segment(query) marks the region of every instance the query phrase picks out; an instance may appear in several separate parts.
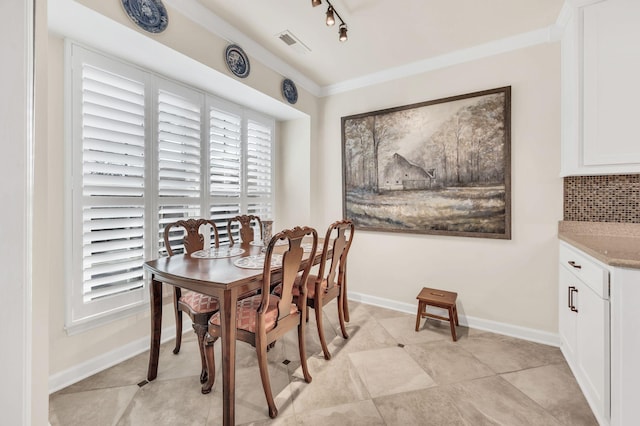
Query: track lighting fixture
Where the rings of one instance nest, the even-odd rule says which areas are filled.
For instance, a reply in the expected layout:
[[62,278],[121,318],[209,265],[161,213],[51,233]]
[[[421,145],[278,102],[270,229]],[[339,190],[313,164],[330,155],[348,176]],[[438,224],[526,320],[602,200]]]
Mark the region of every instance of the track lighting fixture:
[[332,5],[331,7],[330,5],[326,13],[326,25],[329,26],[333,26],[335,23],[334,13]]
[[343,42],[347,41],[347,28],[345,24],[344,23],[340,25],[339,30],[339,39],[342,43]]
[[[333,26],[336,22],[336,18],[340,21],[339,30],[339,41],[344,42],[348,40],[347,33],[347,25],[333,6],[330,2],[330,0],[326,0],[328,7],[326,13],[326,18],[325,22],[327,26]],[[322,4],[322,0],[312,0],[312,6],[315,7]]]

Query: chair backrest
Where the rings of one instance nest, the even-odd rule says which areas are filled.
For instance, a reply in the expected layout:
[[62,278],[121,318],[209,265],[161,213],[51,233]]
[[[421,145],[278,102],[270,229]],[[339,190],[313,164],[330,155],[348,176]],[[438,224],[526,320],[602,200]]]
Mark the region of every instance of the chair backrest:
[[233,232],[233,226],[237,221],[240,226],[239,230],[240,238],[243,243],[251,243],[254,239],[254,230],[253,226],[257,224],[259,229],[259,233],[262,239],[262,224],[261,220],[258,216],[250,215],[238,215],[228,220],[227,225],[227,229],[230,247],[234,245]]
[[306,284],[313,262],[309,259],[304,259],[304,249],[301,244],[304,237],[311,238],[312,249],[310,253],[314,253],[317,247],[318,237],[316,229],[306,227],[296,227],[290,230],[284,230],[274,235],[266,249],[263,273],[262,301],[261,306],[266,307],[268,304],[270,293],[272,269],[271,264],[274,248],[278,240],[287,240],[288,244],[285,250],[282,254],[282,288],[278,310],[278,320],[288,316],[290,312],[290,308],[293,298],[293,287],[304,260],[306,260],[306,264],[303,271],[301,279],[301,294],[298,298],[298,307],[301,311],[306,305]]
[[[330,289],[336,285],[341,285],[343,281],[346,268],[347,256],[353,239],[355,226],[351,220],[340,220],[331,224],[327,231],[324,241],[322,256],[318,273],[318,278],[326,280],[326,290]],[[331,256],[329,259],[329,250],[331,248]]]
[[[212,226],[212,230],[214,237],[212,240],[216,248],[219,247],[219,237],[217,228],[214,222],[211,220],[201,218],[197,219],[192,218],[185,220],[180,220],[166,225],[164,231],[164,241],[165,247],[169,256],[174,256],[174,250],[171,244],[172,236],[175,241],[175,228],[183,228],[184,232],[183,242],[185,253],[190,254],[204,248],[204,237],[199,231],[201,226],[205,224],[209,224]],[[170,234],[174,231],[174,235]]]

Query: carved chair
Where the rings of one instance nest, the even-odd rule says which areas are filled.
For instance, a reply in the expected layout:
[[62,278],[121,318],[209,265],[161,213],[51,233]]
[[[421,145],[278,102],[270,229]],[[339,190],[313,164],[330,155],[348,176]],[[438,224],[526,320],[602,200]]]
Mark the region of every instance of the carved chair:
[[253,215],[238,215],[228,220],[227,225],[227,229],[230,247],[234,245],[233,232],[235,224],[239,223],[240,228],[239,229],[240,239],[243,244],[248,244],[254,240],[254,225],[257,224],[258,226],[260,238],[262,239],[262,223],[260,217]]
[[[182,289],[174,286],[174,292],[173,297],[176,328],[176,342],[173,353],[178,354],[181,346],[182,330],[182,312],[186,312],[192,320],[194,331],[198,338],[201,360],[201,370],[200,379],[201,383],[206,382],[208,376],[203,347],[203,342],[209,319],[219,308],[219,304],[216,298],[192,291]],[[211,225],[214,237],[211,241],[215,247],[219,248],[219,237],[216,225],[213,221],[205,219],[189,219],[167,224],[164,230],[164,243],[169,256],[174,256],[174,249],[171,244],[180,228],[185,232],[182,241],[185,253],[190,254],[204,248],[204,237],[199,231],[201,226],[207,224]]]
[[[298,345],[303,374],[306,382],[310,383],[312,379],[307,368],[304,333],[306,322],[306,310],[305,306],[306,296],[306,283],[313,262],[307,261],[300,277],[298,274],[304,262],[304,249],[301,245],[303,238],[310,237],[314,254],[318,239],[315,229],[307,227],[297,227],[291,230],[285,230],[273,236],[266,250],[261,293],[237,302],[237,340],[251,344],[256,350],[262,384],[269,409],[269,416],[274,419],[278,413],[272,394],[267,363],[267,347],[296,326],[298,330]],[[282,271],[281,296],[270,294],[271,279],[274,269],[271,265],[276,243],[280,239],[287,240],[288,244],[282,254]],[[214,362],[213,353],[213,344],[220,335],[220,312],[211,317],[205,341],[205,353],[208,367],[212,368]],[[207,381],[202,388],[202,393],[209,393],[214,383],[214,375],[210,374]],[[293,287],[297,279],[302,285],[302,289],[294,302]]]
[[[317,275],[310,275],[307,282],[306,306],[314,310],[319,337],[325,359],[329,360],[331,355],[328,349],[324,333],[322,308],[333,299],[337,299],[339,322],[343,338],[348,339],[348,335],[345,326],[345,317],[347,312],[346,275],[347,257],[354,234],[354,224],[349,220],[342,220],[332,223],[328,229],[324,241],[321,261]],[[303,281],[296,283],[294,290],[294,298],[300,294],[300,286]],[[274,290],[274,294],[280,294],[281,290],[278,285]]]

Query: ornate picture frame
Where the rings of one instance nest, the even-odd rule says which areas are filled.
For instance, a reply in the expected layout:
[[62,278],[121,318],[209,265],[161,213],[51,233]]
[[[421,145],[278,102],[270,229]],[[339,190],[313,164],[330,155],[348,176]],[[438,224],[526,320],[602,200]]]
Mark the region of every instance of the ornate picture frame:
[[504,239],[511,239],[511,165],[510,152],[511,86],[493,89],[366,113],[342,117],[343,216],[352,220],[358,229],[373,231],[414,233]]

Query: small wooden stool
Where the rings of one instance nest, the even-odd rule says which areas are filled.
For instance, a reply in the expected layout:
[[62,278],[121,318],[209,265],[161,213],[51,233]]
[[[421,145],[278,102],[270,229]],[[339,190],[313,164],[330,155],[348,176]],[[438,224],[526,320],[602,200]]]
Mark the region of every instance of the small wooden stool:
[[[456,304],[457,294],[458,293],[424,287],[417,297],[419,302],[417,314],[415,331],[419,331],[420,322],[421,318],[428,317],[449,321],[451,330],[452,338],[454,342],[457,340],[455,326],[459,324]],[[447,318],[429,313],[426,312],[426,306],[432,306],[440,308],[447,309],[449,317]]]

